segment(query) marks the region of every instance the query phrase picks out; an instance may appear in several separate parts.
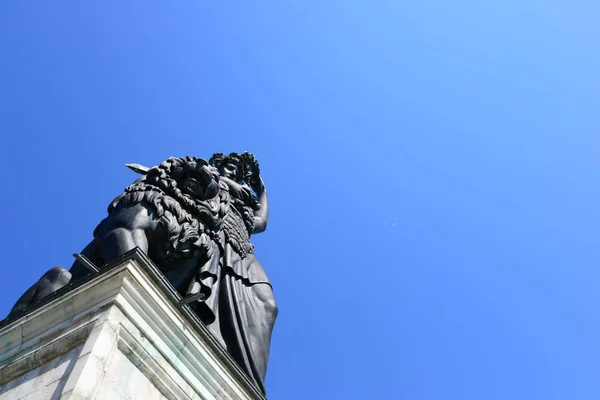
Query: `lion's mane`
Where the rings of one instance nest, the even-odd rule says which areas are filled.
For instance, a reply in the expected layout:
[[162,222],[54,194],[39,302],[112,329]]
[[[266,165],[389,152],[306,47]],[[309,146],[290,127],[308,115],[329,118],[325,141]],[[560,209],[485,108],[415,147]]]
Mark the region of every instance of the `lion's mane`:
[[[219,183],[221,189],[216,196],[211,199],[203,200],[195,199],[181,191],[177,185],[177,180],[181,175],[187,164],[204,161],[193,157],[184,158],[170,158],[159,165],[150,169],[146,174],[131,185],[127,187],[123,193],[115,198],[108,208],[109,215],[120,207],[130,205],[144,205],[152,210],[157,221],[157,233],[162,234],[167,239],[162,245],[157,254],[158,262],[168,264],[179,259],[191,257],[211,257],[213,249],[210,243],[215,239],[221,222],[228,210],[230,199],[225,183]],[[218,180],[218,171],[213,167],[213,179]]]

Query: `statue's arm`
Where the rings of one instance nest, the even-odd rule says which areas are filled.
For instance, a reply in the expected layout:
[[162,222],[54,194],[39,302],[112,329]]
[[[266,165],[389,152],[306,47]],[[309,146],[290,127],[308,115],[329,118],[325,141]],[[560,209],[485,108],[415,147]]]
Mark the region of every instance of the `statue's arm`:
[[259,210],[255,211],[254,216],[254,227],[253,234],[264,232],[266,229],[268,221],[268,202],[266,190],[263,182],[261,178],[259,183],[253,185],[253,189],[254,189],[257,195],[260,206]]

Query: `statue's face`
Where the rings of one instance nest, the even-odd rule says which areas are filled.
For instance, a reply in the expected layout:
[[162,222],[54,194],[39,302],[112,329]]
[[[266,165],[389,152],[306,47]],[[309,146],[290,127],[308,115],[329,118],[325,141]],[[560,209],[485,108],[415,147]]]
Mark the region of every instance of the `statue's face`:
[[235,181],[239,181],[238,174],[238,166],[235,164],[231,162],[224,162],[221,166],[219,171],[221,175]]

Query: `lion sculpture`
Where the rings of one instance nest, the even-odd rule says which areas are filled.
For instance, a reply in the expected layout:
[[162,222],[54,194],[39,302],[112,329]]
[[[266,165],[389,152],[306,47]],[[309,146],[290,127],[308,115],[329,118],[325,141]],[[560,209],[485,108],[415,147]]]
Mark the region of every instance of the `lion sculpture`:
[[[144,175],[113,200],[108,208],[108,216],[94,229],[94,238],[81,253],[95,265],[100,266],[137,247],[146,253],[178,291],[182,292],[200,267],[210,259],[214,250],[216,236],[229,204],[228,186],[219,180],[219,171],[202,158],[187,157],[168,159],[159,165],[149,169],[143,167],[128,165],[131,169]],[[76,261],[69,271],[61,267],[52,268],[18,300],[10,314],[16,313],[62,287],[90,272],[80,261]]]

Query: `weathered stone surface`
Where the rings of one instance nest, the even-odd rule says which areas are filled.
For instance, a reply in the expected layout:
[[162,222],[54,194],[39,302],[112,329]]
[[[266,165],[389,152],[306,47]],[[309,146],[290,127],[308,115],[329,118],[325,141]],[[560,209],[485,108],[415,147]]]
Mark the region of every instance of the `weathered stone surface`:
[[164,278],[141,252],[133,251],[66,293],[49,299],[24,315],[0,323],[0,400],[41,399],[139,399],[149,400],[170,399],[264,399],[262,393],[245,375],[226,352],[215,340],[187,306],[178,305],[178,294],[167,284]]

